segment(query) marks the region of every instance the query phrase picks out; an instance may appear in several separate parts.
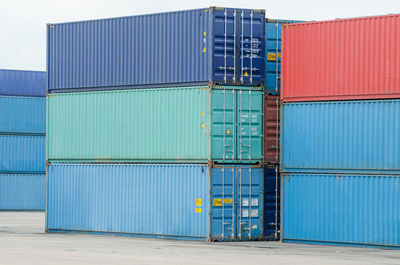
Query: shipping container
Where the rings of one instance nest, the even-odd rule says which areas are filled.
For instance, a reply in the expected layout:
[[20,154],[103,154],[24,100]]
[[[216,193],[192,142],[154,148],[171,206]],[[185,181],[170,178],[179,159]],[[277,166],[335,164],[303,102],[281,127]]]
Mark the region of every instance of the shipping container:
[[170,84],[177,86],[214,83],[221,85],[233,85],[264,86],[264,72],[265,10],[236,9],[211,7],[211,8],[96,20],[67,23],[51,24],[47,25],[47,56],[48,90],[53,92],[86,90],[93,89],[100,90],[148,86],[152,87]]
[[279,167],[276,165],[270,165],[264,168],[264,238],[267,240],[278,240],[280,237],[280,182]]
[[280,143],[279,145],[280,129],[280,113],[279,108],[280,110],[279,96],[271,95],[266,94],[264,104],[264,163],[267,164],[273,164],[271,165],[279,164],[279,149]]
[[46,98],[30,97],[22,97],[0,96],[0,134],[40,134],[44,135],[46,131]]
[[341,101],[323,102],[289,103],[283,104],[281,135],[282,145],[282,171],[287,172],[336,172],[340,171],[347,172],[358,172],[393,173],[400,172],[400,100],[365,100],[361,101]]
[[282,205],[282,233],[281,237],[284,242],[291,242],[313,244],[336,244],[345,245],[354,244],[364,246],[375,246],[400,247],[400,175],[380,175],[324,174],[294,174],[283,174]]
[[207,163],[211,161],[219,163],[262,163],[263,157],[263,91],[242,87],[238,90],[233,87],[216,87],[212,89],[205,87],[186,87],[122,90],[70,93],[56,93],[48,95],[48,132],[47,159],[52,162],[73,161],[89,162],[109,161],[122,162],[160,162]]
[[285,102],[292,101],[312,101],[335,100],[366,99],[400,98],[400,14],[394,15],[335,20],[320,22],[314,22],[286,25],[283,30],[282,92],[281,97]]
[[18,96],[41,97],[46,97],[46,72],[34,71],[8,70],[0,69],[0,95],[7,96]]
[[0,135],[0,173],[45,173],[45,157],[46,141],[45,136],[10,135]]
[[53,163],[48,166],[47,187],[46,232],[81,232],[108,233],[137,236],[218,241],[254,240],[263,238],[263,206],[262,202],[263,180],[263,169],[247,166],[229,165],[211,168],[200,164],[89,164]]
[[295,23],[299,23],[302,21],[285,20],[267,19],[265,27],[265,57],[266,55],[265,64],[265,89],[267,94],[276,95],[280,95],[281,73],[281,36],[282,26],[285,24]]
[[45,174],[0,174],[0,211],[21,211],[19,210],[28,211],[45,211]]

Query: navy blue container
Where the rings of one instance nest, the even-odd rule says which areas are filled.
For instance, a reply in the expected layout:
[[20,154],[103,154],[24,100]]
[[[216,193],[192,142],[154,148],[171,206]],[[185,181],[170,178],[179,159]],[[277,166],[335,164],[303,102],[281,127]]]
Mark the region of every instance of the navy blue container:
[[280,183],[279,166],[272,165],[264,168],[264,238],[268,240],[278,240],[280,233]]
[[302,21],[285,20],[281,20],[267,19],[265,27],[265,86],[266,93],[273,95],[280,95],[281,71],[281,37],[282,27],[284,24],[299,23]]
[[10,70],[6,70],[0,69],[0,95],[11,96],[21,96],[42,97],[46,97],[46,73],[39,71],[32,71]]
[[236,9],[211,7],[212,8],[154,14],[58,24],[49,24],[47,28],[47,56],[48,90],[54,92],[87,90],[91,89],[102,90],[135,87],[168,85],[175,86],[194,84],[206,84],[210,82],[222,85],[264,86],[265,10]]

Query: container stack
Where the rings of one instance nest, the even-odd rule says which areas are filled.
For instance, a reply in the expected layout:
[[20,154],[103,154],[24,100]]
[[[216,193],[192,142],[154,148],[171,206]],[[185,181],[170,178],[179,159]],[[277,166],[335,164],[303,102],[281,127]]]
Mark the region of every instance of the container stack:
[[152,237],[213,240],[254,240],[263,238],[263,144],[265,11],[261,10],[213,8],[89,21],[48,25],[48,80],[47,199],[46,228],[48,232],[83,232],[125,234]]
[[42,211],[45,209],[45,146],[46,116],[46,102],[45,95],[46,91],[45,76],[45,72],[6,70],[0,70],[0,211],[10,211],[14,210],[23,211],[31,211],[35,210]]
[[400,246],[400,110],[400,14],[387,16],[371,17],[299,24],[285,26],[283,36],[283,61],[282,106],[283,120],[281,129],[282,151],[282,211],[282,239],[286,242],[298,242],[320,244],[347,244],[393,246]]

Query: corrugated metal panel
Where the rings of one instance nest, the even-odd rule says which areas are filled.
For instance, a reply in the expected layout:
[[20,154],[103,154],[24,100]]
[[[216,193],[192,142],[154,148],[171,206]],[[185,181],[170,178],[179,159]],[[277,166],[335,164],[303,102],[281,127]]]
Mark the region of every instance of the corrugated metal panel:
[[353,171],[400,171],[400,165],[400,121],[399,117],[400,109],[400,100],[374,100],[370,101],[347,101],[296,103],[283,104],[282,143],[282,167],[284,171],[299,172],[321,170],[325,172],[332,171],[342,171],[346,172]]
[[279,150],[280,142],[279,144],[280,130],[280,113],[279,108],[280,110],[279,96],[265,95],[264,108],[264,162],[267,164],[279,164]]
[[349,175],[289,174],[283,176],[283,222],[282,239],[286,242],[293,241],[309,243],[346,243],[391,246],[400,246],[400,175]]
[[38,210],[43,211],[45,208],[45,174],[0,174],[0,210]]
[[278,166],[270,166],[264,168],[264,235],[265,239],[272,240],[278,240],[280,233],[280,179],[279,170]]
[[310,101],[378,98],[400,98],[400,92],[400,28],[400,15],[383,16],[305,23],[285,26],[283,34],[283,65],[282,100],[287,101]]
[[17,96],[24,96],[45,97],[46,93],[46,72],[32,71],[10,70],[4,70],[0,69],[0,95]]
[[0,96],[0,133],[12,133],[41,134],[45,134],[46,128],[46,98],[22,97],[8,97]]
[[33,136],[11,135],[0,135],[0,172],[5,173],[14,173],[23,172],[27,173],[40,172],[45,172],[45,149],[46,141],[45,136]]
[[[210,169],[205,165],[167,164],[72,164],[53,163],[48,167],[46,226],[47,231],[76,231],[122,233],[144,236],[222,240],[244,240],[262,238],[261,218],[262,169],[257,168],[230,166],[222,168],[212,168],[210,180]],[[236,200],[246,200],[247,204],[237,208]],[[241,235],[238,220],[242,220],[242,227],[246,228]],[[221,222],[223,216],[222,212],[226,213],[226,220],[229,225]],[[225,237],[222,231],[222,226],[230,232]],[[221,197],[222,190],[227,193],[225,198]],[[210,182],[212,195],[212,207],[210,199]],[[232,205],[235,216],[232,220]],[[232,174],[224,176],[224,171]],[[252,237],[248,230],[250,224]],[[244,210],[245,216],[239,213]],[[239,174],[241,168],[243,173]],[[249,216],[249,212],[254,214]]]
[[127,17],[48,25],[47,33],[48,89],[58,91],[65,89],[115,89],[129,86],[167,84],[182,85],[190,83],[207,83],[211,81],[223,84],[264,85],[264,29],[265,11],[239,9],[211,8]]
[[[262,126],[263,96],[261,91],[238,91],[223,87],[212,91],[206,87],[181,87],[177,88],[143,89],[77,93],[57,93],[48,96],[48,160],[53,161],[111,161],[155,161],[166,162],[170,161],[207,162],[211,159],[220,161],[233,162],[242,158],[242,162],[260,162],[262,158],[263,139]],[[230,127],[234,118],[235,126]],[[225,137],[227,142],[223,145]]]
[[281,33],[283,24],[298,23],[302,21],[283,20],[267,19],[265,27],[265,85],[265,89],[267,94],[278,95],[280,94],[281,75]]

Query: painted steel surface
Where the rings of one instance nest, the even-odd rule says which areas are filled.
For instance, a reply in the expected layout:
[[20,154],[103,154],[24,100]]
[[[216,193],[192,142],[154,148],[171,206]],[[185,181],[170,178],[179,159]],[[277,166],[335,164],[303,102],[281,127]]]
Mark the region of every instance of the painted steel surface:
[[45,97],[46,93],[46,72],[34,71],[8,70],[0,69],[0,95],[9,96],[24,96],[41,97]]
[[280,132],[280,107],[279,96],[269,95],[268,94],[264,96],[264,158],[264,164],[279,164],[279,150],[280,142],[279,144]]
[[45,136],[37,136],[15,135],[0,135],[0,173],[32,173],[45,172],[45,149],[46,141]]
[[142,89],[76,93],[59,93],[48,95],[48,161],[124,161],[145,162],[154,161],[206,162],[210,161],[254,163],[262,161],[263,145],[263,92],[258,90],[236,90],[226,87],[211,90],[207,87],[181,87],[177,88]]
[[279,167],[276,165],[270,165],[264,168],[264,218],[263,222],[264,228],[264,238],[270,240],[278,240],[280,235],[280,182]]
[[346,243],[368,245],[393,246],[400,247],[400,175],[360,175],[338,174],[284,174],[283,178],[282,201],[282,238],[284,242],[293,241],[307,243],[312,242],[324,244]]
[[0,96],[0,134],[8,133],[9,134],[45,134],[46,130],[46,98],[30,97],[22,97]]
[[5,210],[31,210],[44,211],[45,207],[45,174],[0,174],[0,211]]
[[286,172],[339,172],[400,172],[400,166],[400,124],[399,120],[400,106],[400,100],[365,100],[363,101],[342,101],[324,102],[290,103],[283,104],[283,119],[281,131],[282,147],[282,170]]
[[285,101],[311,101],[334,100],[390,98],[400,98],[400,92],[400,28],[400,14],[383,16],[304,23],[285,26],[283,32],[283,42],[282,89],[281,98]]
[[[206,165],[194,164],[89,164],[51,163],[48,168],[47,190],[46,230],[50,232],[65,231],[100,232],[126,234],[141,236],[211,240],[244,240],[261,238],[261,219],[262,169],[252,168],[249,178],[249,166],[240,167],[232,166],[209,169]],[[240,199],[248,204],[236,209]],[[240,183],[239,167],[242,171],[242,178]],[[222,197],[222,191],[226,192],[226,197]],[[235,216],[232,216],[232,205],[234,209]],[[238,220],[242,220],[241,230]],[[248,230],[250,223],[252,228]],[[243,211],[243,216],[239,210]]]
[[281,73],[281,36],[282,28],[283,24],[298,23],[302,21],[283,20],[267,19],[265,26],[265,89],[267,94],[276,95],[280,95]]
[[189,84],[214,82],[219,84],[264,85],[264,28],[265,12],[246,9],[212,8],[116,18],[47,25],[48,89],[55,92],[64,90],[113,89],[120,87],[150,85],[152,86],[170,84],[175,86]]

